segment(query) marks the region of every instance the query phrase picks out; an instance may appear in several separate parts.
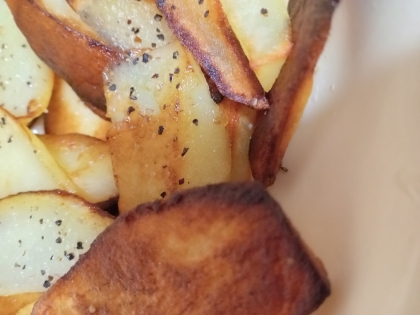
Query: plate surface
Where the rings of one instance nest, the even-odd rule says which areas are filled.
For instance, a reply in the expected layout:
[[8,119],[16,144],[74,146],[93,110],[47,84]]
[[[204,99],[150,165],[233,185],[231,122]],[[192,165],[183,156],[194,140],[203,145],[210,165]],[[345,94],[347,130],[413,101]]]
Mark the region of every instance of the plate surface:
[[269,190],[281,204],[303,237],[325,264],[332,284],[332,295],[315,315],[396,315],[420,315],[420,59],[420,0],[342,0],[334,16],[331,35],[317,68],[313,92],[301,123],[284,159],[284,165],[290,172],[279,174],[276,184]]

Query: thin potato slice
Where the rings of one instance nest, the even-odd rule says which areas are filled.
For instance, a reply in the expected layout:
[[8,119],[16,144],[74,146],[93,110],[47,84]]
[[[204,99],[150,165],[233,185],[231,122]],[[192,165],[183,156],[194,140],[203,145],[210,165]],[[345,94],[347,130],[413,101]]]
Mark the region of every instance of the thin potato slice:
[[287,57],[291,47],[290,36],[290,21],[287,10],[287,1],[283,0],[256,0],[252,1],[244,0],[221,0],[222,5],[231,26],[249,60],[251,68],[256,74],[261,84],[266,92],[270,90],[276,79]]
[[[226,128],[226,118],[211,98],[208,86],[200,68],[178,41],[153,51],[133,53],[130,60],[120,64],[108,73],[107,82],[108,115],[115,124],[109,131],[108,137],[115,175],[120,194],[119,209],[122,213],[130,210],[138,204],[164,197],[176,190],[213,183],[228,181],[231,175],[231,152],[229,135]],[[138,59],[138,63],[133,64],[133,60]]]
[[333,12],[339,0],[322,0],[318,1],[290,0],[288,8],[291,20],[293,47],[289,56],[278,78],[269,94],[270,110],[266,113],[259,114],[257,126],[252,138],[250,148],[250,161],[253,175],[255,179],[261,182],[266,186],[272,185],[275,180],[287,147],[299,122],[312,89],[313,74],[318,58],[322,51],[328,36]]
[[48,108],[48,112],[45,116],[45,130],[47,134],[57,135],[75,133],[83,134],[104,140],[105,140],[107,131],[111,125],[111,123],[98,115],[94,112],[82,101],[68,84],[62,79],[60,77],[56,76],[54,84],[54,89]]
[[49,153],[41,141],[25,126],[18,121],[4,109],[0,107],[0,191],[0,198],[20,192],[28,191],[57,189],[66,190],[73,193],[80,193],[77,187],[55,161]]
[[0,105],[6,109],[25,124],[29,124],[33,119],[41,115],[46,109],[52,93],[54,74],[37,56],[30,47],[27,41],[15,23],[12,15],[5,1],[0,0],[0,44]]
[[262,186],[254,182],[246,184],[224,184],[204,187],[176,193],[167,200],[138,206],[135,210],[121,216],[95,240],[89,252],[81,258],[70,272],[56,282],[54,286],[42,296],[34,306],[33,315],[56,314],[152,314],[156,315],[171,314],[207,315],[226,314],[238,315],[247,314],[307,315],[314,311],[330,293],[329,283],[323,268],[307,249],[279,207]]
[[166,18],[170,27],[178,38],[192,53],[201,66],[214,82],[223,95],[237,102],[242,103],[255,109],[265,109],[269,108],[263,89],[254,73],[251,69],[248,61],[226,18],[219,0],[208,1],[186,0],[156,0],[158,6]]
[[44,144],[51,155],[79,189],[80,196],[89,202],[98,203],[118,198],[118,191],[115,183],[108,143],[106,142],[89,136],[78,134],[69,134],[65,135],[43,135],[38,137]]
[[123,58],[122,53],[118,48],[107,45],[102,40],[94,31],[81,21],[80,17],[71,9],[65,0],[6,0],[18,26],[37,55],[61,77],[65,79],[81,98],[105,112],[105,97],[103,91],[103,74],[104,70],[110,62],[119,60]]
[[170,29],[153,1],[113,0],[67,0],[85,23],[89,25],[109,44],[125,50],[132,49],[158,48],[174,41],[176,37]]
[[2,268],[0,275],[0,309],[3,310],[7,305],[18,306],[16,310],[29,303],[33,302],[39,298],[39,293],[45,291],[72,267],[83,253],[87,252],[93,240],[109,225],[113,222],[113,218],[105,212],[74,195],[61,191],[46,191],[23,193],[5,198],[0,201],[0,219],[1,225],[0,234],[2,255],[0,261]]

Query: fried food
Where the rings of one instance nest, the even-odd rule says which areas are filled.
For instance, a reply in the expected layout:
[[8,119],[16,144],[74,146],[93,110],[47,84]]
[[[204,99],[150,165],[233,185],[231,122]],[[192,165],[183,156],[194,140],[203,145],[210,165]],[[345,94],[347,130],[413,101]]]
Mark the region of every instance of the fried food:
[[228,22],[219,0],[208,1],[186,0],[157,0],[156,2],[166,19],[170,27],[183,45],[187,47],[205,71],[215,83],[222,94],[235,101],[246,105],[258,110],[267,109],[269,106],[264,94],[264,91],[255,74],[251,69],[248,60]]
[[84,135],[78,134],[67,134],[65,135],[42,135],[38,137],[46,147],[48,151],[61,168],[62,168],[73,182],[79,189],[79,196],[89,202],[97,204],[114,200],[114,203],[118,196],[118,190],[115,184],[114,176],[108,142]]
[[48,112],[45,116],[45,130],[47,134],[56,135],[75,133],[88,135],[99,139],[106,140],[106,134],[112,123],[98,115],[85,103],[81,100],[73,90],[62,78],[55,76],[53,93],[48,108]]
[[54,74],[38,57],[32,50],[24,36],[15,23],[12,15],[5,1],[0,1],[0,97],[0,106],[6,109],[25,124],[29,124],[34,119],[42,114],[46,109],[52,93]]
[[104,112],[106,111],[105,98],[103,91],[103,72],[109,63],[115,61],[124,59],[123,52],[119,49],[106,44],[91,28],[87,26],[65,1],[41,0],[6,0],[18,26],[27,39],[32,48],[39,57],[72,87],[81,99],[99,108]]
[[14,314],[21,307],[38,299],[41,292],[45,292],[56,280],[70,269],[83,253],[87,252],[91,243],[101,231],[113,222],[113,217],[100,209],[71,194],[61,191],[29,192],[7,197],[0,201],[0,220],[1,224],[0,235],[3,255],[0,256],[0,264],[2,268],[0,275],[0,306],[1,314]]
[[307,249],[279,207],[262,186],[256,183],[242,184],[222,184],[175,193],[167,200],[141,205],[132,211],[121,216],[95,240],[89,252],[81,258],[71,271],[56,282],[40,299],[34,306],[33,315],[87,314],[91,313],[110,314],[253,314],[308,314],[315,310],[329,294],[329,284],[323,268]]
[[299,122],[312,89],[313,74],[318,59],[323,49],[329,33],[332,16],[338,0],[321,0],[317,1],[297,0],[290,0],[288,8],[291,20],[293,47],[289,56],[268,96],[271,107],[266,113],[258,114],[257,125],[251,140],[249,155],[253,177],[267,186],[273,185],[282,162],[286,149]]

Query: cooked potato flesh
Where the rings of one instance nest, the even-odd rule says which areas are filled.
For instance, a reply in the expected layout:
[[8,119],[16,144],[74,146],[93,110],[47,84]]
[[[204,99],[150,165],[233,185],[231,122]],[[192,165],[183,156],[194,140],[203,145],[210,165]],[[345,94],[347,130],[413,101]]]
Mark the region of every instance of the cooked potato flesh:
[[18,28],[8,7],[4,0],[0,0],[0,106],[5,108],[16,117],[20,118],[25,124],[37,117],[46,109],[52,92],[53,84],[53,73],[38,57],[32,50],[24,36]]
[[113,220],[109,215],[79,198],[64,192],[54,192],[42,192],[24,193],[5,198],[0,201],[0,220],[1,224],[0,235],[2,242],[2,254],[0,261],[2,268],[0,275],[0,295],[11,295],[26,292],[43,292],[60,277],[65,274],[81,255],[89,249],[91,243]]
[[29,129],[0,107],[0,191],[0,198],[20,192],[29,191],[59,189],[77,193],[78,189],[71,180],[50,155],[45,147],[42,143]]
[[[117,185],[120,192],[119,207],[122,212],[129,210],[140,203],[164,197],[175,190],[229,180],[231,164],[229,135],[226,129],[226,120],[219,108],[211,98],[207,83],[198,65],[178,41],[156,50],[133,54],[130,59],[114,68],[108,75],[107,97],[108,103],[108,114],[114,123],[108,135]],[[144,54],[148,55],[146,63],[144,58]]]
[[103,202],[118,196],[118,191],[115,183],[108,143],[104,141],[84,135],[76,134],[69,134],[67,135],[47,135],[39,136],[40,140],[44,143],[50,153],[60,166],[80,189],[80,196],[86,200],[93,203]]
[[89,25],[107,42],[122,49],[141,48],[157,48],[165,45],[173,41],[175,37],[153,1],[119,0],[68,0],[74,9],[79,13],[82,20]]
[[283,0],[258,0],[254,1],[240,0],[220,0],[229,22],[243,49],[249,60],[251,68],[253,69],[264,89],[268,92],[279,74],[280,70],[286,59],[291,47],[290,36],[290,21],[287,10],[287,1]]

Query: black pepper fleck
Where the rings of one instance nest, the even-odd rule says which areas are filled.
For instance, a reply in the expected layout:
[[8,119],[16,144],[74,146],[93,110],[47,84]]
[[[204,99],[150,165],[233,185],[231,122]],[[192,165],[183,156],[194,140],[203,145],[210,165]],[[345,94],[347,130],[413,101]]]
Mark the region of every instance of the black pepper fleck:
[[134,87],[131,87],[130,90],[129,98],[132,100],[137,100],[137,97],[134,95],[132,95],[136,92]]
[[157,14],[154,16],[154,20],[160,22],[162,19],[162,15]]
[[75,248],[79,249],[83,249],[83,245],[82,242],[78,241],[80,242],[77,242],[77,247]]
[[46,280],[45,280],[43,284],[44,289],[45,288],[49,288],[51,285],[50,281]]
[[176,69],[175,67],[174,74],[179,74],[180,73],[180,69],[177,67]]
[[55,223],[57,226],[61,226],[62,222],[62,220],[56,220]]
[[152,43],[151,45],[153,49],[154,48],[156,47],[156,43]]
[[158,78],[159,76],[160,75],[156,73],[150,78]]
[[140,30],[139,28],[134,28],[134,26],[131,30],[134,34],[138,34]]
[[69,254],[65,254],[66,258],[69,260],[73,260],[75,257],[73,253],[67,253]]
[[179,52],[177,51],[176,50],[173,54],[173,59],[177,59],[179,55]]
[[183,156],[188,152],[189,148],[185,147],[184,146],[181,156]]
[[288,169],[285,167],[281,166],[280,169],[284,172],[288,172]]
[[164,39],[165,39],[163,34],[158,34],[157,37],[159,40],[164,41]]
[[179,180],[179,185],[183,185],[184,183],[184,178],[180,179]]
[[193,121],[192,121],[194,125],[198,126],[198,119],[193,119]]
[[62,239],[63,238],[59,237],[56,239],[56,243],[61,244],[62,243]]
[[203,4],[204,0],[198,0],[198,4],[200,5]]
[[208,10],[204,13],[204,17],[207,18],[209,15],[209,11]]
[[266,8],[262,8],[261,10],[261,14],[265,16],[269,15],[268,14],[268,10]]
[[176,89],[179,89],[180,87],[180,83],[179,83],[176,85]]
[[114,84],[110,85],[109,90],[111,91],[115,91],[117,87],[115,86],[117,85]]
[[149,54],[145,53],[144,53],[142,57],[142,62],[144,63],[148,63],[149,61]]
[[41,219],[39,220],[40,224],[43,224],[43,219]]
[[139,59],[139,57],[135,57],[137,58],[134,58],[132,62],[134,66],[135,65],[138,63]]
[[169,81],[172,82],[173,80],[173,74],[171,73],[169,73]]
[[164,127],[163,126],[159,126],[158,129],[158,134],[161,135],[163,133],[164,129]]
[[134,108],[133,106],[129,106],[127,110],[127,114],[129,115],[136,110]]

